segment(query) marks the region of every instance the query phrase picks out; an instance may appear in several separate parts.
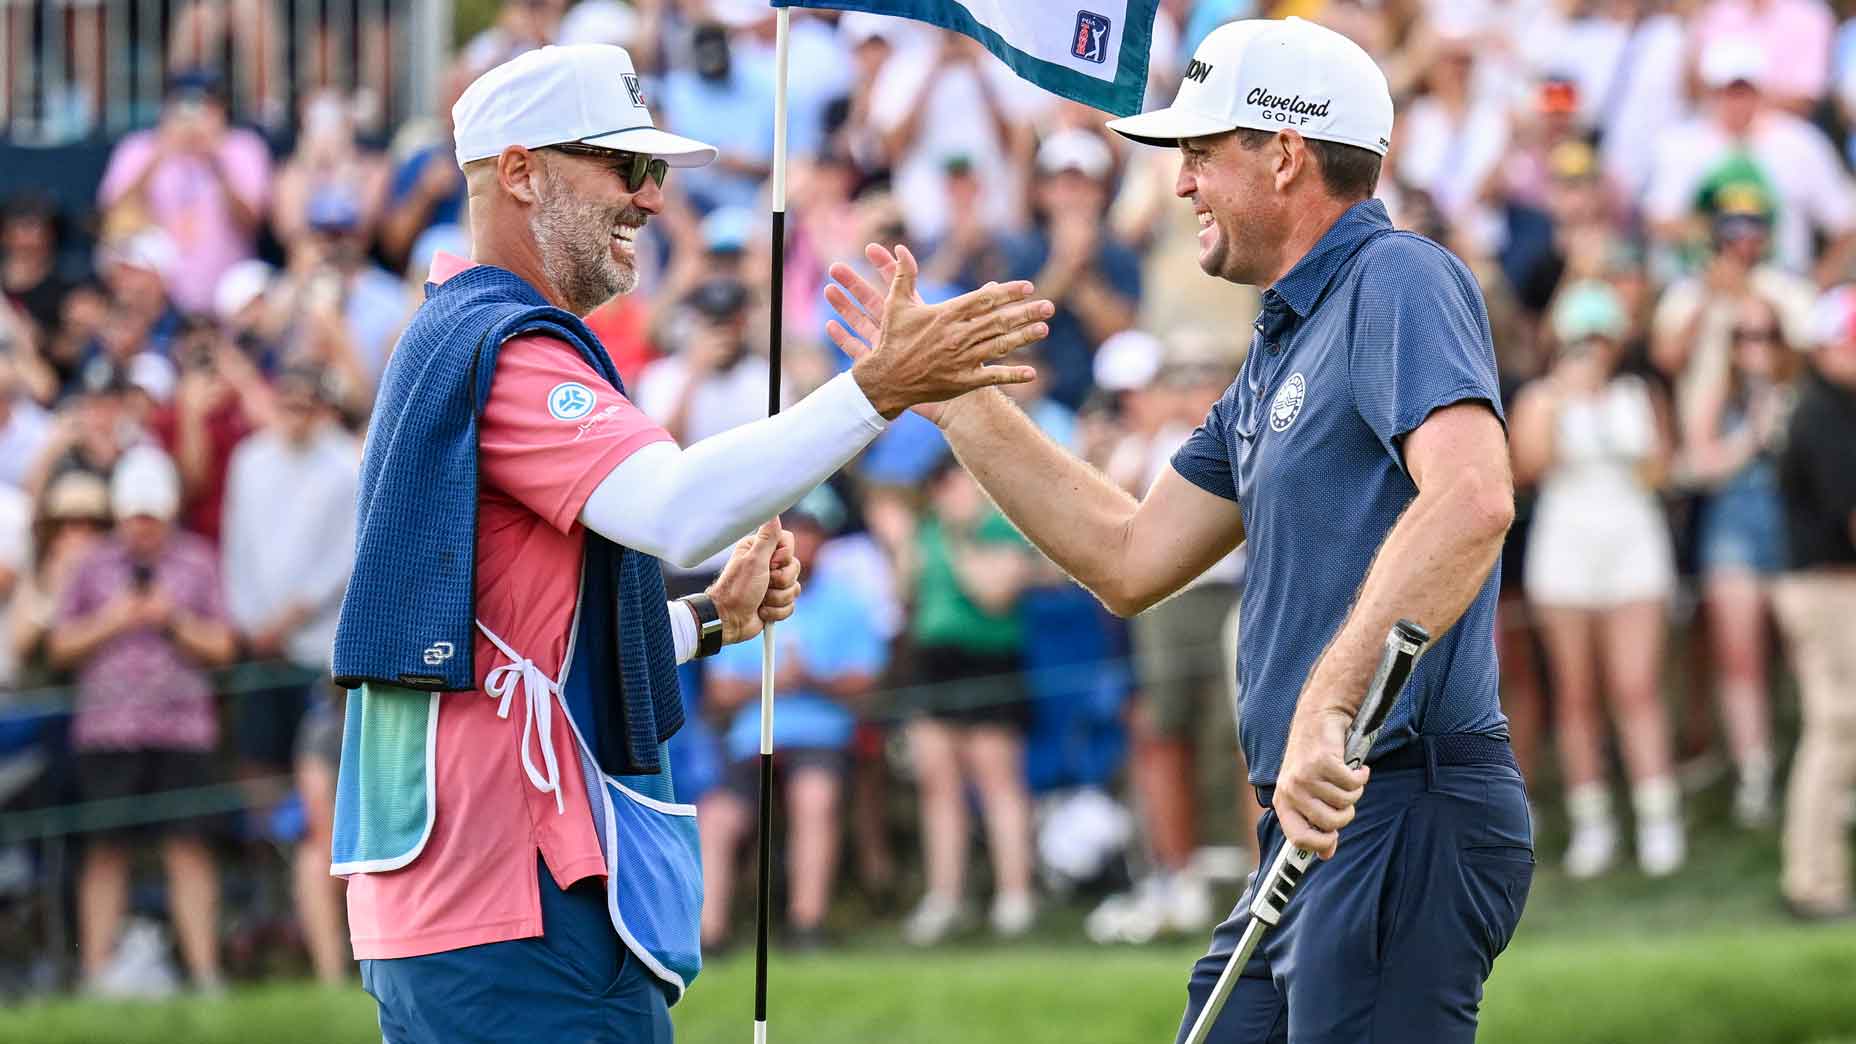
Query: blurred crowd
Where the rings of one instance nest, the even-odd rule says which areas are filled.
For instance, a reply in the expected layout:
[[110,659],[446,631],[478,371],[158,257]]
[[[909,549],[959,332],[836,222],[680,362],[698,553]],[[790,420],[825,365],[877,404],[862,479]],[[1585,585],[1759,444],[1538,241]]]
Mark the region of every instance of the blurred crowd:
[[[75,926],[75,983],[103,994],[161,991],[176,978],[160,952],[171,936],[188,979],[207,990],[269,948],[299,948],[325,980],[348,974],[340,883],[325,874],[342,696],[327,683],[327,653],[349,565],[360,442],[379,376],[439,250],[467,255],[464,184],[451,155],[449,104],[484,69],[547,42],[619,43],[631,49],[659,124],[719,145],[714,166],[671,174],[666,209],[641,232],[641,288],[590,315],[637,403],[686,444],[762,416],[770,303],[784,303],[783,388],[796,399],[849,364],[826,338],[825,268],[876,242],[912,245],[931,301],[1001,278],[1030,278],[1058,307],[1049,338],[1026,355],[1041,379],[1011,392],[1045,432],[1139,495],[1239,370],[1258,298],[1198,272],[1195,220],[1174,193],[1177,153],[1133,147],[1103,131],[1102,114],[1029,87],[972,41],[909,21],[800,11],[792,16],[790,202],[783,285],[772,286],[766,214],[772,147],[774,17],[758,0],[508,0],[454,55],[432,113],[386,128],[352,84],[309,82],[292,112],[250,102],[214,56],[254,23],[211,1],[175,4],[164,99],[153,125],[114,141],[102,179],[76,208],[39,186],[7,184],[0,204],[0,754],[0,890],[31,909],[38,946]],[[1848,807],[1856,774],[1856,372],[1856,53],[1856,5],[1806,0],[1299,0],[1162,0],[1149,99],[1169,101],[1198,39],[1229,18],[1301,13],[1349,34],[1382,61],[1400,108],[1380,191],[1398,223],[1442,241],[1471,265],[1489,302],[1522,509],[1505,558],[1501,657],[1513,740],[1558,848],[1539,855],[1579,879],[1611,872],[1627,852],[1652,877],[1678,872],[1698,816],[1684,800],[1719,784],[1738,825],[1782,825],[1784,900],[1802,917],[1849,914]],[[1134,941],[1210,924],[1257,813],[1235,747],[1232,686],[1242,552],[1134,621],[1113,620],[1024,543],[952,460],[934,425],[911,415],[786,516],[808,576],[797,617],[779,630],[779,877],[790,944],[816,946],[893,910],[908,941],[926,945],[973,928],[1023,935],[1054,896],[1089,894],[1091,937]],[[701,806],[710,948],[744,935],[755,813],[759,654],[745,645],[684,672],[691,723],[672,744],[679,795]],[[68,896],[50,860],[67,845],[76,869]],[[669,577],[673,596],[706,583],[702,570]]]

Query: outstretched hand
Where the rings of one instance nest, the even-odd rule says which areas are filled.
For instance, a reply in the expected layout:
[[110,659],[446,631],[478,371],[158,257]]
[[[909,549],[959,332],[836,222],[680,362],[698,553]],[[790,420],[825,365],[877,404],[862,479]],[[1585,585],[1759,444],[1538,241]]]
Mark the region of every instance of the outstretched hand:
[[1027,300],[1034,291],[1030,282],[992,283],[938,305],[926,305],[915,288],[920,266],[907,247],[897,246],[893,251],[872,243],[865,254],[889,285],[887,295],[847,264],[836,263],[828,270],[834,282],[826,287],[826,298],[844,319],[827,322],[827,335],[854,360],[853,373],[876,409],[890,419],[909,407],[938,422],[941,402],[979,388],[1029,382],[1037,376],[1032,367],[987,365],[1045,337],[1054,307],[1048,300]]

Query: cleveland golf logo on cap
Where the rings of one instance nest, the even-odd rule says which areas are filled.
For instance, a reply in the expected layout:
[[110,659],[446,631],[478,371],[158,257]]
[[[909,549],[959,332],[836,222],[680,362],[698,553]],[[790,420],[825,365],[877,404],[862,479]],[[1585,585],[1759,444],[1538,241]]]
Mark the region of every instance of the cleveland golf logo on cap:
[[1331,99],[1323,99],[1318,102],[1303,99],[1300,95],[1286,96],[1273,93],[1261,86],[1251,90],[1245,97],[1245,103],[1261,107],[1261,119],[1293,126],[1306,125],[1311,119],[1328,116]]

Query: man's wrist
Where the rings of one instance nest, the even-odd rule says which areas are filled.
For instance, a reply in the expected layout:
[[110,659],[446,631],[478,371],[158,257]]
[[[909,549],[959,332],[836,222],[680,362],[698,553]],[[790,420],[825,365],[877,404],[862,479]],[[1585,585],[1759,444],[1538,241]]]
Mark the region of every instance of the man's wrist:
[[679,600],[695,616],[697,623],[697,644],[694,656],[700,658],[714,655],[725,645],[738,640],[741,628],[732,622],[730,616],[715,598],[711,589],[700,594],[686,596]]
[[870,362],[871,356],[866,356],[853,364],[851,371],[853,381],[874,410],[886,421],[892,421],[914,404],[900,401],[870,373],[875,364]]

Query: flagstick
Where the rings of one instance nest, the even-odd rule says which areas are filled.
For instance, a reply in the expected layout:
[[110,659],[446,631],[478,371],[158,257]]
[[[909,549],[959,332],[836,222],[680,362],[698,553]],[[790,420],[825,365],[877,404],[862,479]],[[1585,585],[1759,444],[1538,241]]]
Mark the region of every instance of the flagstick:
[[[760,710],[760,750],[758,868],[754,1043],[765,1044],[767,1027],[766,1009],[771,903],[773,752],[773,689],[775,673],[774,625],[769,621],[763,630],[761,705]],[[787,157],[787,89],[789,10],[783,7],[776,11],[776,80],[771,215],[771,289],[769,335],[769,416],[779,412],[780,405],[781,355],[783,316],[783,284]]]

